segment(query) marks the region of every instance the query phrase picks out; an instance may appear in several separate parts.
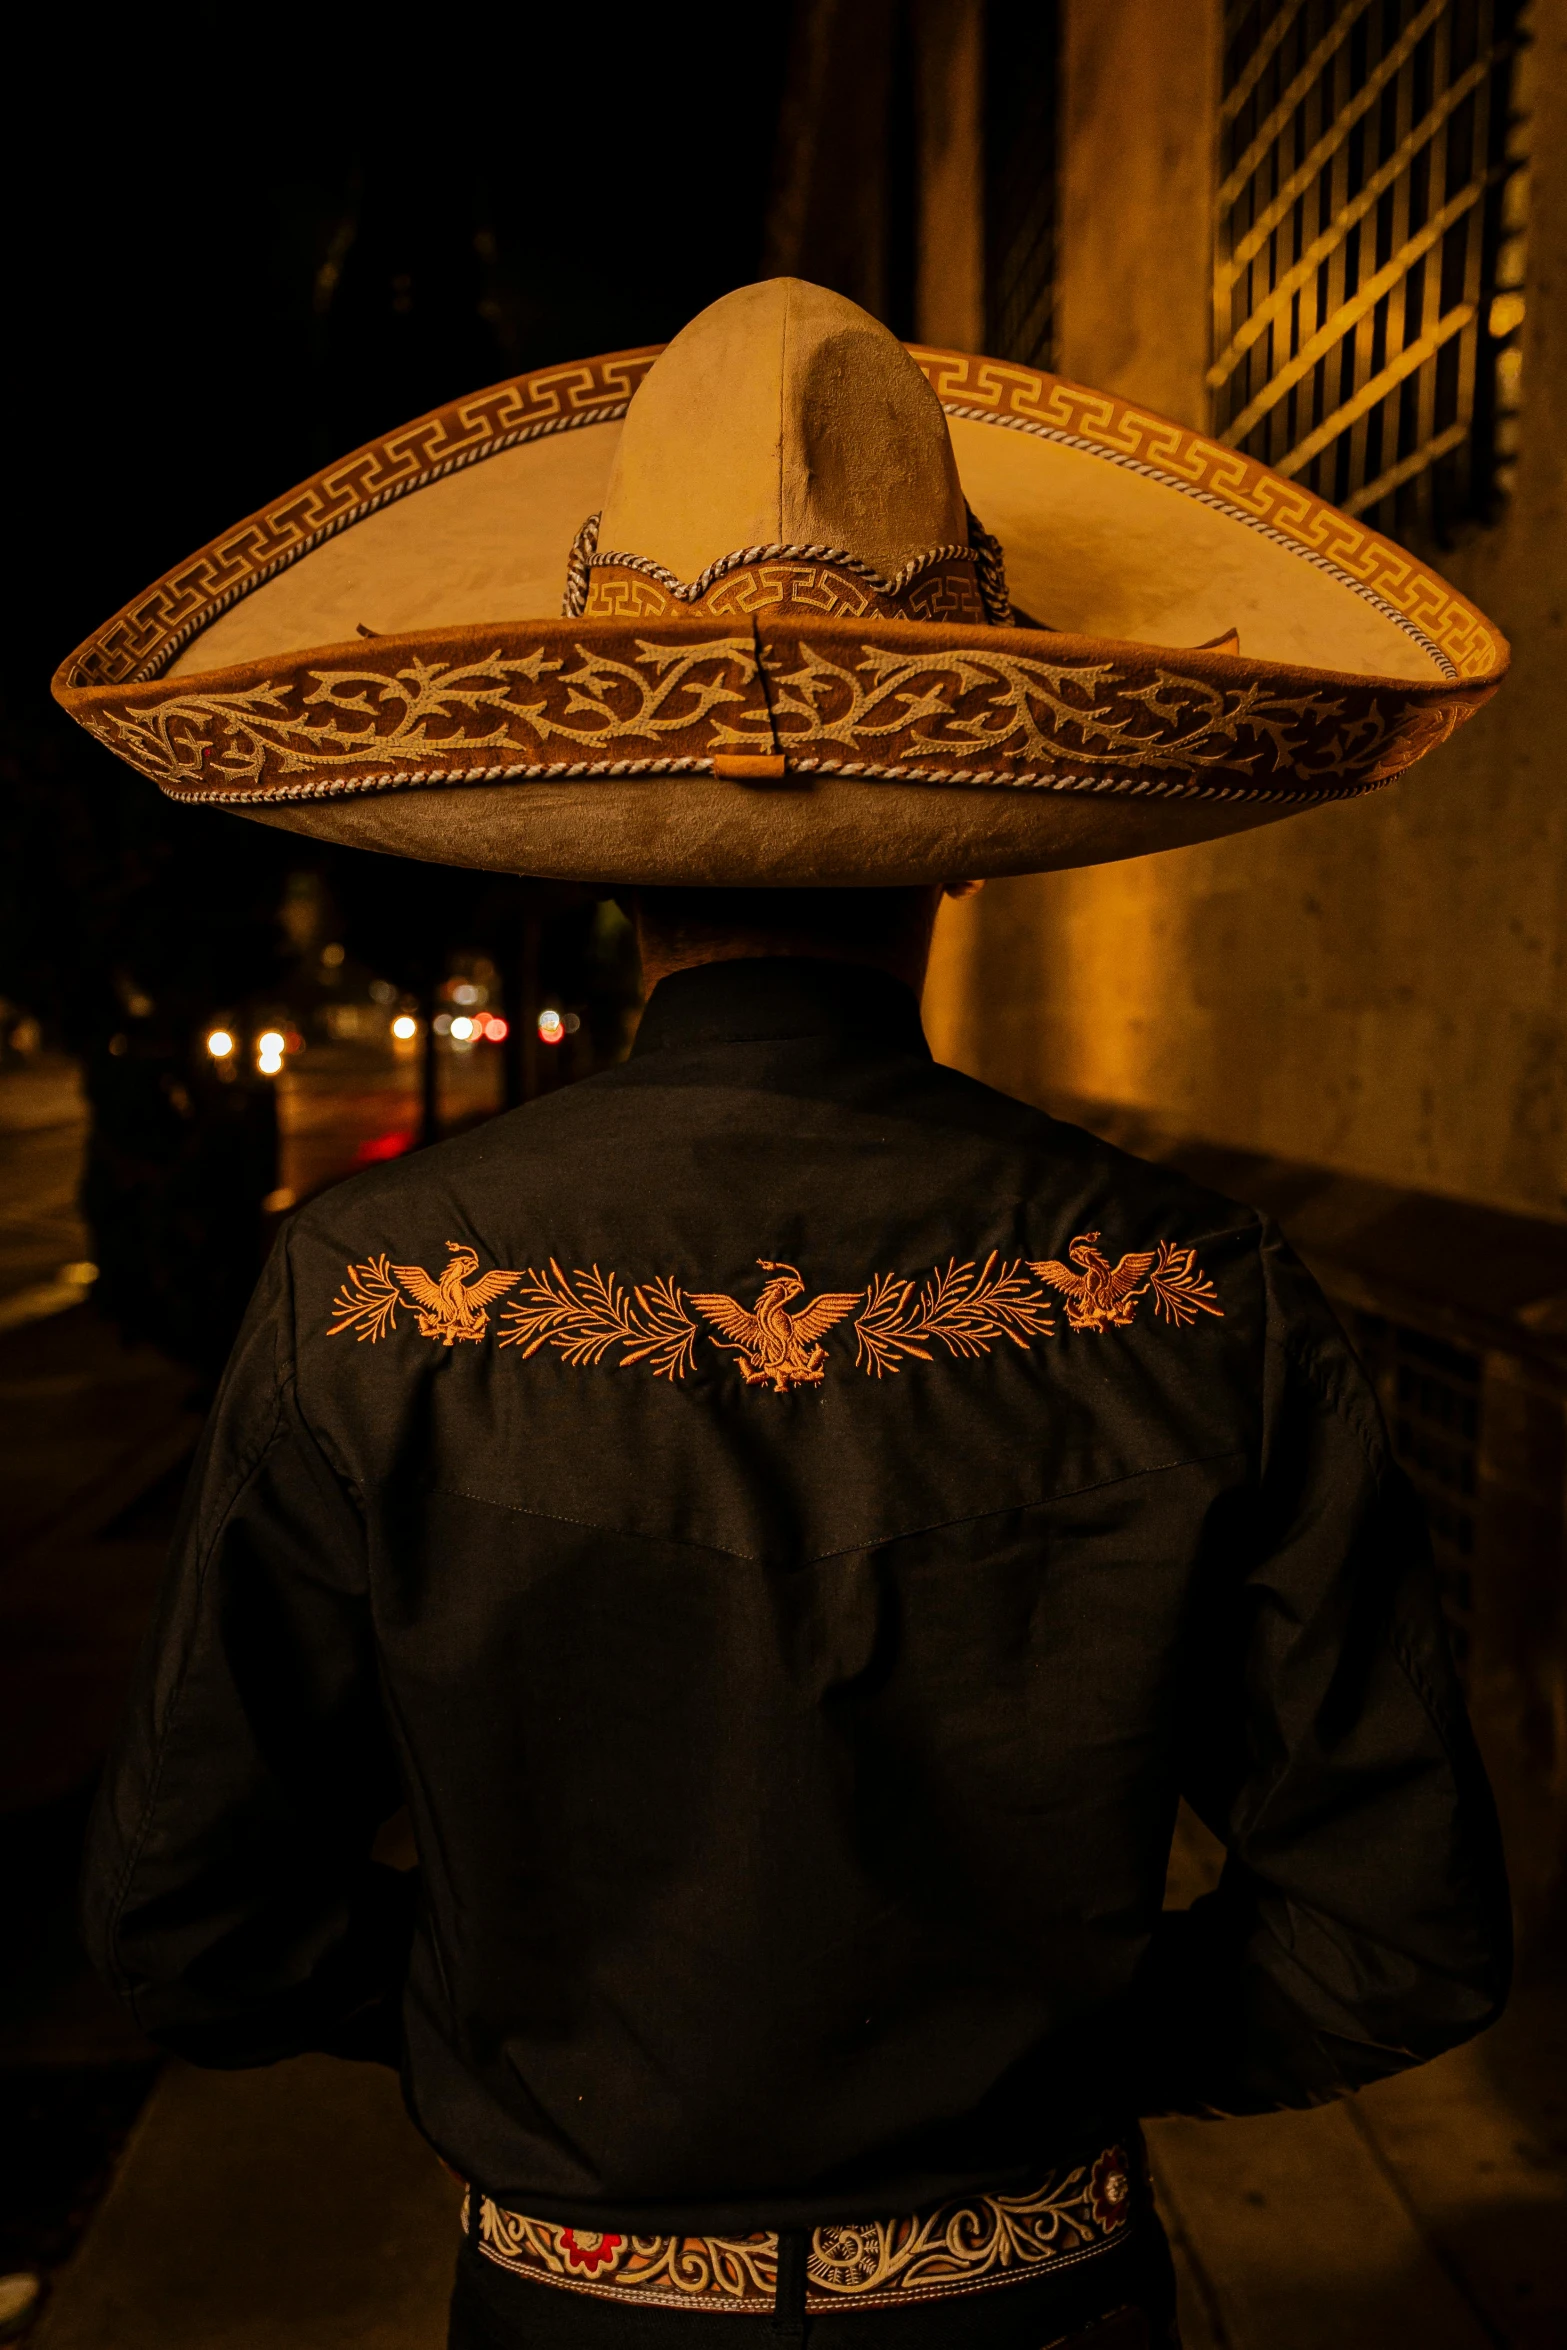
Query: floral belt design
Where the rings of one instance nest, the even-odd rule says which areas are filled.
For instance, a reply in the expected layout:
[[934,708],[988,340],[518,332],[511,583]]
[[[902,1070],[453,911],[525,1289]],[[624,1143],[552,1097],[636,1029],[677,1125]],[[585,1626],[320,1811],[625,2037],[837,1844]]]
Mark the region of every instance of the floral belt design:
[[[1035,2190],[1019,2195],[988,2194],[952,2200],[925,2214],[868,2223],[829,2223],[811,2230],[806,2256],[808,2313],[846,2306],[892,2307],[1026,2281],[1100,2253],[1117,2240],[1131,2218],[1132,2170],[1125,2150],[1114,2145],[1095,2159],[1054,2171]],[[504,2269],[539,2282],[639,2305],[772,2315],[778,2288],[778,2234],[660,2236],[591,2231],[516,2214],[469,2190],[462,2221],[481,2255]]]

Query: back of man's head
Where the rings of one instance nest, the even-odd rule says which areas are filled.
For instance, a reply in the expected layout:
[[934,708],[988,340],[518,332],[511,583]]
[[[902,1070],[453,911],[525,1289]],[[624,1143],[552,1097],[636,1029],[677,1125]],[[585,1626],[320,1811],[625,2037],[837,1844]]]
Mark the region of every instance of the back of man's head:
[[941,889],[934,886],[897,888],[646,888],[630,894],[647,988],[674,971],[710,962],[758,957],[803,956],[869,965],[890,972],[917,990],[922,983]]

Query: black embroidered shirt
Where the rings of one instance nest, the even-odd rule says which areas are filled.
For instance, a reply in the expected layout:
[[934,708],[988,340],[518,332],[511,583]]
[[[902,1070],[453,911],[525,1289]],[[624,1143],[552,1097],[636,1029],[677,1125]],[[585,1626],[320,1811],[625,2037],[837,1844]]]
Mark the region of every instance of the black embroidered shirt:
[[[628,1064],[327,1193],[291,1220],[262,1282],[207,1430],[138,1686],[93,1828],[86,1893],[90,1941],[148,2032],[199,2062],[246,2065],[311,2047],[399,2054],[412,2112],[449,2162],[507,2208],[593,2226],[752,2229],[895,2212],[1018,2181],[1137,2110],[1249,2110],[1317,2100],[1443,2050],[1490,2019],[1506,1986],[1507,1906],[1494,1819],[1448,1657],[1419,1519],[1352,1354],[1314,1286],[1264,1220],[932,1063],[907,990],[847,965],[753,962],[685,972],[656,990]],[[1192,1911],[1160,1919],[1173,1816],[1182,1792],[1229,1847],[1223,1886]],[[407,1876],[371,1862],[378,1825],[406,1803],[420,1862]]]

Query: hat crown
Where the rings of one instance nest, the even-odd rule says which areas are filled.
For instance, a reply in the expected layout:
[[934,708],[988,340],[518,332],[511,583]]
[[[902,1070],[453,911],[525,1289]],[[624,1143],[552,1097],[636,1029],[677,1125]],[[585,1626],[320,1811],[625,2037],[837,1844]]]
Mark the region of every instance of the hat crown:
[[840,295],[798,279],[782,278],[738,289],[711,305],[681,330],[653,366],[629,406],[597,534],[600,547],[650,560],[686,581],[739,548],[793,546],[840,549],[887,577],[936,546],[962,546],[969,537],[965,504],[941,402],[902,345],[870,314]]

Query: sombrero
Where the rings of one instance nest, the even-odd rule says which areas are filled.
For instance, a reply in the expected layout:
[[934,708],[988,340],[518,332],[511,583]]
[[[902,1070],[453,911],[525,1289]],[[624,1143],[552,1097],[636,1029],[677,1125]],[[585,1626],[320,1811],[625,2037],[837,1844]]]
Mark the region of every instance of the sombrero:
[[448,405],[359,450],[216,539],[137,596],[63,663],[53,689],[71,715],[168,794],[339,841],[478,868],[609,882],[894,884],[1092,863],[1188,843],[1373,790],[1434,748],[1497,689],[1509,656],[1498,630],[1421,560],[1244,455],[1126,402],[1014,363],[904,346],[846,299],[785,279],[730,293],[668,345],[535,371]]

